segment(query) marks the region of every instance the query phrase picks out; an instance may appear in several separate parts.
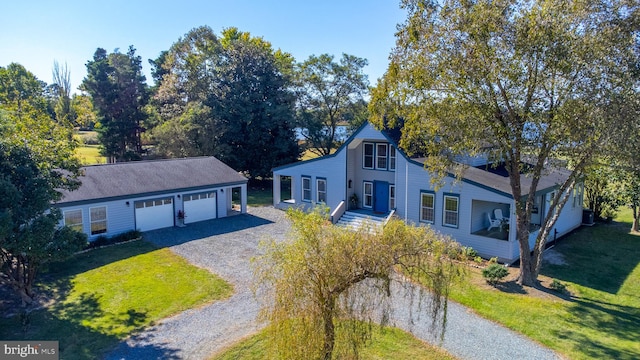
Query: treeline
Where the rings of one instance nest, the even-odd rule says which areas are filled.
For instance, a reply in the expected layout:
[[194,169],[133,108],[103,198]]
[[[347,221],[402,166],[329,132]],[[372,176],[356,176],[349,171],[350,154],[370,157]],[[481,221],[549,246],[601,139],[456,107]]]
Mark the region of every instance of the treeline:
[[[328,154],[339,145],[336,139],[336,127],[342,123],[355,128],[367,119],[366,97],[369,84],[363,69],[368,60],[345,54],[337,60],[331,55],[312,56],[298,64],[291,54],[275,48],[267,41],[235,28],[224,29],[219,37],[206,25],[189,31],[155,59],[149,60],[154,86],[148,86],[142,71],[142,60],[132,45],[125,54],[117,51],[110,53],[99,47],[87,65],[87,74],[79,88],[88,95],[96,115],[95,124],[103,154],[111,161],[128,161],[146,158],[213,155],[251,178],[269,176],[273,167],[296,161],[307,148],[319,155]],[[300,133],[306,140],[300,143],[296,136],[296,128],[305,129]],[[87,122],[76,121],[75,126],[86,126]]]

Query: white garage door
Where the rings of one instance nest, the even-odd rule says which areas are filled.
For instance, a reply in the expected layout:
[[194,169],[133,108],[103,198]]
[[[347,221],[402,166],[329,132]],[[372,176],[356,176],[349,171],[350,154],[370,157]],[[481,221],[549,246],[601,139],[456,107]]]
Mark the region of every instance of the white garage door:
[[185,223],[191,223],[216,218],[216,192],[205,192],[202,193],[183,195],[183,204],[186,217],[185,218]]
[[147,231],[162,228],[174,226],[173,215],[174,211],[173,202],[173,198],[168,198],[140,201],[135,202],[135,210],[136,228],[142,231]]

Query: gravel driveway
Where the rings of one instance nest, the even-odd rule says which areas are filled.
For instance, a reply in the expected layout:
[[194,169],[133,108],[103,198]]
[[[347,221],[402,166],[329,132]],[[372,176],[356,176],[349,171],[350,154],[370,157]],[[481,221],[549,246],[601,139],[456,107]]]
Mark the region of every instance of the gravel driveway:
[[[231,298],[199,308],[189,310],[168,319],[121,343],[106,359],[205,359],[215,352],[257,331],[263,326],[256,322],[259,307],[250,290],[252,275],[249,260],[258,253],[258,243],[265,238],[283,239],[290,227],[284,213],[271,207],[249,208],[248,214],[188,225],[184,228],[171,228],[148,232],[145,237],[160,246],[168,247],[194,264],[219,275],[234,285],[235,293]],[[559,359],[556,354],[526,338],[490,321],[483,319],[458,304],[450,303],[446,333],[441,346],[454,355],[463,359]],[[419,320],[412,323],[407,320],[412,310],[415,315],[418,304],[412,304],[405,295],[406,287],[395,285],[393,292],[392,323],[427,341],[438,344],[438,339],[431,334],[429,321]]]

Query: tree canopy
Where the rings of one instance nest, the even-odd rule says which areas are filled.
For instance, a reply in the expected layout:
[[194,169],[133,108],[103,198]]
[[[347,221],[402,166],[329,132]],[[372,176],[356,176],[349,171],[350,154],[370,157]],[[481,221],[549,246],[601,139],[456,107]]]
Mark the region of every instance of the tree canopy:
[[[408,11],[407,20],[399,30],[388,70],[374,91],[371,109],[377,124],[382,127],[387,120],[392,125],[399,119],[405,121],[400,145],[407,149],[416,148],[429,155],[426,165],[430,171],[441,176],[451,170],[456,158],[487,152],[494,164],[503,162],[509,172],[512,195],[516,202],[517,237],[520,244],[521,264],[520,283],[532,286],[538,274],[546,239],[571,191],[597,156],[599,160],[608,158],[638,118],[624,116],[627,104],[619,99],[638,96],[638,79],[633,76],[638,63],[638,2],[622,0],[569,1],[549,0],[523,1],[511,0],[489,1],[428,1],[406,0],[401,3]],[[530,255],[528,240],[531,210],[540,177],[555,167],[568,167],[572,174],[560,184],[536,241],[534,252]],[[528,191],[523,191],[522,180],[529,176],[533,182]]]
[[148,93],[145,81],[145,77],[142,73],[141,61],[140,57],[135,55],[135,49],[131,45],[127,53],[123,54],[117,51],[109,54],[102,48],[97,49],[91,61],[87,62],[87,75],[82,81],[81,89],[90,95],[94,108],[98,115],[98,137],[102,147],[101,152],[112,161],[125,161],[139,159],[143,152],[141,140],[141,134],[144,130],[142,124],[148,116],[143,109],[148,100]]
[[233,168],[245,172],[249,177],[268,176],[273,167],[298,160],[299,152],[294,131],[294,97],[290,89],[291,55],[278,51],[274,51],[270,43],[234,28],[225,29],[219,39],[209,27],[200,27],[192,30],[174,44],[167,53],[163,53],[153,62],[155,67],[154,74],[161,78],[154,99],[161,123],[154,132],[160,152],[170,156],[214,155]]
[[0,67],[0,262],[3,274],[25,303],[31,303],[35,295],[32,288],[37,271],[42,264],[64,258],[82,247],[86,242],[86,236],[64,227],[59,229],[60,212],[52,208],[52,203],[60,199],[62,189],[72,190],[78,187],[79,163],[74,153],[76,145],[70,128],[54,121],[46,109],[45,84],[19,64],[11,64],[5,68]]
[[365,96],[368,92],[369,82],[366,74],[362,70],[368,63],[366,59],[343,53],[338,63],[334,61],[334,56],[327,54],[317,56],[313,55],[299,65],[297,70],[298,114],[300,127],[306,130],[302,134],[307,142],[307,148],[318,155],[327,155],[339,145],[336,138],[336,128],[341,122],[348,123],[361,123],[366,121],[366,106],[363,106]]

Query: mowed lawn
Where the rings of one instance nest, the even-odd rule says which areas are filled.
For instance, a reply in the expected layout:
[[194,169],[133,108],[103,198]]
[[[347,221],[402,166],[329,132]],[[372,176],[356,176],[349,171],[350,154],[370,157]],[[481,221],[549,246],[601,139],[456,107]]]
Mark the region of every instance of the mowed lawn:
[[[583,227],[561,241],[553,250],[563,255],[565,265],[544,265],[540,279],[545,284],[538,289],[523,288],[512,282],[518,269],[512,269],[511,281],[496,289],[485,284],[479,270],[472,270],[464,284],[455,288],[452,293],[452,299],[473,309],[482,316],[494,320],[535,340],[571,359],[640,359],[640,234],[629,233],[631,219],[630,211],[624,210],[615,223],[598,223],[592,227]],[[567,286],[568,293],[559,293],[547,287],[552,278]]]
[[[361,350],[360,359],[377,360],[393,359],[400,360],[453,360],[456,358],[441,349],[431,345],[416,338],[412,335],[406,332],[396,328],[374,326],[370,342]],[[269,353],[266,331],[263,331],[236,344],[226,350],[214,355],[210,360],[258,360],[276,358]]]
[[102,164],[106,163],[106,157],[102,156],[100,153],[99,145],[81,145],[76,150],[76,154],[79,159],[83,165],[87,165]]
[[0,318],[0,340],[58,340],[60,344],[60,354],[62,359],[94,359],[110,349],[122,339],[148,326],[161,319],[191,308],[229,297],[233,291],[232,286],[208,271],[191,265],[168,249],[160,249],[142,240],[95,250],[77,255],[65,262],[52,265],[48,272],[41,275],[40,289],[56,301],[46,309],[34,311],[27,317],[17,315],[11,318]]

